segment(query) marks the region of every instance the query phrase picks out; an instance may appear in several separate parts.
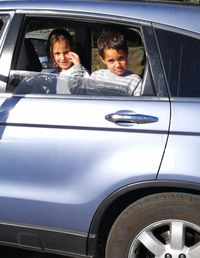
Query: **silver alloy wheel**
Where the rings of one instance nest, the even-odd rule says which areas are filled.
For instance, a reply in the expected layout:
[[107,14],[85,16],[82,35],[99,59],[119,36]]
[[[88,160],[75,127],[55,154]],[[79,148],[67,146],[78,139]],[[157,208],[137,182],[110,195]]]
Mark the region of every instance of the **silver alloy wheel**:
[[152,224],[148,226],[141,232],[137,236],[132,243],[128,254],[128,258],[133,258],[142,257],[140,253],[143,253],[143,257],[148,258],[200,258],[200,227],[192,223],[186,221],[178,220],[172,220],[163,220]]

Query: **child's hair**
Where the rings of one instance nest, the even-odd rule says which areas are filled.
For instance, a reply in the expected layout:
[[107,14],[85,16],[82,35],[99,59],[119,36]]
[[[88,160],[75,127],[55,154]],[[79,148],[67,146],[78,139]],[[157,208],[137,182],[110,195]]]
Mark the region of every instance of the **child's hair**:
[[72,51],[74,50],[74,46],[75,46],[73,38],[70,33],[67,30],[60,28],[56,29],[54,29],[50,34],[47,41],[47,53],[48,59],[51,63],[53,60],[53,52],[52,54],[53,45],[54,43],[59,41],[64,40],[68,42]]
[[97,41],[97,45],[99,53],[99,54],[103,59],[104,57],[104,49],[114,49],[118,51],[122,50],[123,51],[128,55],[128,48],[127,43],[124,37],[123,33],[122,33],[119,31],[104,30],[100,35]]

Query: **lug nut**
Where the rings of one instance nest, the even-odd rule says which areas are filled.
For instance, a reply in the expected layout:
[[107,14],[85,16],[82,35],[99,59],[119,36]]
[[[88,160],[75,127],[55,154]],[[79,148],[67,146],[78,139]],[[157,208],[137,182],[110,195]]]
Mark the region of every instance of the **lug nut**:
[[[170,253],[166,253],[165,256],[165,258],[172,258],[172,255]],[[181,256],[181,258],[182,258],[182,257]]]
[[180,253],[179,258],[186,258],[186,255],[185,254],[181,254]]

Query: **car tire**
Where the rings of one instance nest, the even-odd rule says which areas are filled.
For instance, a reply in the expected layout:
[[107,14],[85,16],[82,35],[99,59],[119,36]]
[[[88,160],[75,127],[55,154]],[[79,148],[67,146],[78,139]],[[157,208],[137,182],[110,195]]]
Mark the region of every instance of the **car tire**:
[[120,215],[112,227],[106,245],[106,258],[178,258],[200,258],[200,197],[196,195],[181,193],[171,193],[154,194],[141,199],[127,207]]

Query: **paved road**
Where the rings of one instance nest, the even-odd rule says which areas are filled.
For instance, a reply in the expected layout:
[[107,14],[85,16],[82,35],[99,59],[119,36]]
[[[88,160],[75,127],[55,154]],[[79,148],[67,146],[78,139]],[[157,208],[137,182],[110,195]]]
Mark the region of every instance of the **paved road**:
[[55,254],[49,254],[34,252],[24,250],[16,248],[0,247],[0,257],[3,258],[65,258],[63,257],[68,258],[64,256],[53,255]]

